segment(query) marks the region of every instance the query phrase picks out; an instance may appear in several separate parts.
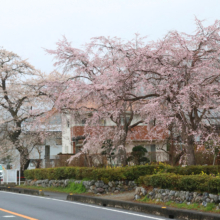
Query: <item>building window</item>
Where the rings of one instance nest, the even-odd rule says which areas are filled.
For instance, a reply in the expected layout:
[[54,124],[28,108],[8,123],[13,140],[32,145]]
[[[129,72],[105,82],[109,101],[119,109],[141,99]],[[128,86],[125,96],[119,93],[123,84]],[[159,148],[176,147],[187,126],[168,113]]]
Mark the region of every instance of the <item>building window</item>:
[[220,134],[220,125],[218,124],[219,125],[215,125],[216,132],[219,134]]
[[101,119],[100,122],[101,127],[102,126],[106,126],[106,119]]
[[42,140],[41,140],[36,144],[39,145],[46,145],[46,139]]
[[45,159],[50,159],[50,145],[46,145],[45,148]]
[[121,117],[121,125],[124,125],[125,123],[125,119],[127,123],[130,119],[130,116],[126,116],[125,118],[123,117]]
[[148,152],[147,154],[149,158],[151,161],[152,162],[156,162],[156,145],[154,144],[150,145],[146,145],[145,147]]
[[81,152],[82,146],[83,146],[83,142],[84,141],[80,140],[78,142],[77,140],[76,147],[76,153]]
[[56,145],[62,145],[62,138],[56,138]]
[[30,162],[29,166],[31,167],[35,167],[34,160],[32,160],[34,159],[30,160]]
[[84,125],[86,124],[86,118],[84,118],[83,120],[82,118],[81,124]]
[[150,127],[152,127],[156,126],[156,119],[152,120],[149,122]]
[[49,120],[49,124],[52,125],[60,125],[62,123],[61,116],[60,114],[56,114],[56,115],[51,116]]

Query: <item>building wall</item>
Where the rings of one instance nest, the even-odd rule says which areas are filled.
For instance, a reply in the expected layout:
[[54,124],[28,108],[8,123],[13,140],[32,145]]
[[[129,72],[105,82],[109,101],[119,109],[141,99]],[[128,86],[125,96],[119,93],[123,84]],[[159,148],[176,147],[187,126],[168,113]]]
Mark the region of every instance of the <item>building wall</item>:
[[45,159],[45,146],[48,145],[50,146],[50,156],[52,156],[57,155],[57,154],[62,152],[62,145],[58,144],[56,144],[56,139],[54,138],[50,138],[46,139],[45,143],[41,145],[37,145],[32,151],[30,155],[31,159],[39,159],[39,154],[37,150],[37,147],[41,152],[41,159]]
[[62,117],[62,153],[64,154],[68,153],[72,154],[73,153],[73,149],[71,141],[71,130],[72,120],[71,116],[67,114],[63,114]]
[[[46,138],[45,142],[41,145],[37,145],[32,151],[30,155],[30,157],[31,161],[36,160],[34,159],[39,159],[39,154],[38,149],[41,153],[40,159],[42,160],[41,165],[41,167],[46,167],[46,163],[45,165],[46,159],[45,150],[45,146],[50,146],[50,152],[49,159],[55,159],[55,156],[60,153],[62,152],[62,144],[57,144],[56,137],[54,136],[52,137]],[[33,162],[31,162],[30,163],[28,169],[35,169],[35,166]]]
[[[148,136],[149,131],[148,126],[140,125],[132,129],[132,131],[129,135],[128,133],[128,140],[138,140],[136,141],[144,140],[158,140],[158,139],[162,140],[166,139],[166,133],[159,129],[155,132],[154,133],[153,137],[149,135]],[[82,126],[76,125],[78,126],[71,127],[71,137],[73,137],[82,136],[84,133],[84,126]]]
[[[155,133],[154,137],[147,136],[149,128],[149,126],[142,124],[141,124],[132,129],[132,133],[128,135],[128,144],[126,145],[126,149],[128,153],[131,152],[133,147],[139,145],[145,146],[149,153],[150,152],[152,151],[151,146],[155,144],[156,160],[159,161],[164,161],[168,160],[168,155],[161,150],[159,150],[162,146],[165,150],[166,148],[166,144],[164,144],[165,139],[167,134],[161,130],[158,129]],[[84,135],[84,125],[82,122],[82,118],[73,119],[75,118],[68,115],[65,115],[61,118],[63,118],[62,123],[62,138],[63,144],[62,149],[62,153],[76,153],[75,149],[75,142],[71,142],[72,137],[75,137]],[[113,123],[110,119],[105,121],[105,126],[115,126],[114,121]],[[137,122],[139,119],[139,117],[134,117],[133,123]],[[67,122],[69,119],[69,128]]]
[[141,145],[141,146],[145,147],[148,153],[145,155],[150,158],[149,159],[153,161],[156,160],[157,162],[161,161],[168,161],[169,159],[169,158],[168,154],[163,151],[162,149],[167,150],[167,146],[165,141],[151,141],[146,140],[142,141],[133,141],[129,143],[126,145],[126,149],[127,153],[128,153],[132,152],[132,148],[135,146]]

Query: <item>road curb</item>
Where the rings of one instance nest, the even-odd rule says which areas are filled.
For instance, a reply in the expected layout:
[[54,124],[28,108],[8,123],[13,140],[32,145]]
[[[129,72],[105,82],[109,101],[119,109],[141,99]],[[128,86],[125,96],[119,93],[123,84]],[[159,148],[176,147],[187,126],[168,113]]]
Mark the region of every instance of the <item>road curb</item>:
[[218,214],[200,212],[196,211],[179,209],[168,207],[162,207],[158,205],[147,204],[132,202],[114,200],[110,200],[96,197],[80,195],[68,195],[66,200],[80,202],[84,203],[93,204],[106,207],[111,207],[123,209],[132,211],[141,212],[154,215],[157,215],[172,219],[187,220],[218,220],[220,219],[220,215]]
[[12,187],[0,186],[0,191],[6,191],[18,193],[24,194],[35,195],[39,195],[37,196],[41,195],[45,195],[44,194],[42,190],[34,190],[28,189],[18,188]]

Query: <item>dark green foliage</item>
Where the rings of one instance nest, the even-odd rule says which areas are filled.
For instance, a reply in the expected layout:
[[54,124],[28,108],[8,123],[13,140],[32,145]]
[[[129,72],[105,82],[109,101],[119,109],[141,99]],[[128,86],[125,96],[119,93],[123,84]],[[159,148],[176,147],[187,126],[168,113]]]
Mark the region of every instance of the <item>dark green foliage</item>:
[[25,173],[25,178],[28,179],[36,179],[40,180],[45,179],[53,180],[66,179],[76,179],[80,180],[85,178],[89,179],[94,180],[108,179],[109,181],[114,180],[135,180],[142,176],[146,175],[150,175],[160,170],[164,170],[166,166],[162,165],[142,165],[138,166],[131,166],[111,168],[81,167],[66,167],[52,168],[40,169],[26,170]]
[[216,177],[208,175],[178,175],[171,173],[160,173],[162,174],[149,175],[142,177],[140,177],[138,182],[147,186],[159,187],[165,189],[181,190],[188,191],[192,191],[190,192],[197,191],[202,192],[219,193],[220,191],[220,177],[218,176]]
[[215,174],[215,175],[219,173],[220,173],[220,167],[216,166],[204,166],[196,165],[198,166],[194,166],[178,167],[171,167],[171,166],[166,168],[166,172],[169,173],[174,173],[182,175],[186,175],[201,174],[203,172],[209,175],[210,174]]
[[131,155],[130,158],[129,156],[127,160],[128,162],[133,161],[135,165],[140,165],[141,163],[145,163],[145,164],[149,162],[150,162],[149,158],[145,157],[145,155],[147,152],[146,148],[142,147],[144,146],[138,145],[140,146],[134,146],[132,149]]
[[[45,179],[53,180],[68,179],[76,179],[80,180],[84,179],[112,181],[113,180],[137,180],[139,177],[159,173],[164,173],[164,175],[170,175],[169,173],[184,175],[200,174],[203,172],[207,174],[218,174],[218,166],[199,166],[177,167],[172,167],[161,164],[159,165],[147,165],[131,166],[111,168],[82,167],[63,167],[42,169],[25,170],[25,179],[36,179],[40,180]],[[213,182],[212,185],[216,185],[216,182]]]
[[[177,186],[178,180],[178,176],[174,174],[170,173],[170,174],[163,173],[163,174],[152,175],[150,179],[150,182],[153,187],[160,187],[165,189],[168,188],[166,189],[171,189],[175,188],[176,184]],[[148,177],[147,179],[149,180]]]
[[68,193],[84,193],[86,192],[86,188],[85,187],[82,183],[82,182],[79,184],[73,183],[75,182],[70,182],[66,188],[64,188],[64,191]]
[[[56,192],[71,193],[78,194],[85,193],[87,191],[85,186],[84,186],[82,182],[81,183],[69,182],[67,186],[65,187],[60,187],[62,186],[56,187],[53,186],[49,187],[35,186],[25,186],[25,188],[29,189],[42,190]],[[19,187],[23,188],[24,186],[23,185],[19,186]]]

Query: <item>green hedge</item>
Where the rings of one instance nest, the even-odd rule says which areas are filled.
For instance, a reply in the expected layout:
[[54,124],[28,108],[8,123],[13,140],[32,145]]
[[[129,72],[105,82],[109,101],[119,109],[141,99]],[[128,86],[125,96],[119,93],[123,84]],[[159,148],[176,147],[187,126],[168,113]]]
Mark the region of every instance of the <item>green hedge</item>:
[[168,166],[170,167],[166,167],[166,172],[169,173],[173,173],[181,175],[194,175],[201,174],[203,172],[209,175],[210,174],[216,174],[220,173],[220,166],[204,166],[198,165],[196,166],[192,166],[180,167],[178,166],[174,167]]
[[159,187],[165,189],[181,190],[194,192],[193,191],[207,192],[214,193],[219,193],[220,191],[220,176],[215,177],[210,175],[177,175],[173,173],[161,173],[159,174],[151,175],[147,175],[138,179],[139,183],[143,184],[146,186]]
[[24,173],[26,179],[39,179],[37,180],[46,179],[52,180],[67,179],[79,179],[79,180],[83,179],[102,180],[102,179],[111,181],[122,180],[133,180],[137,179],[141,176],[146,175],[150,175],[158,172],[159,171],[165,170],[165,166],[163,165],[141,165],[139,166],[132,166],[112,168],[98,168],[92,167],[94,168],[78,167],[64,167],[54,168],[40,169],[26,170]]
[[93,168],[79,167],[64,167],[54,168],[40,169],[26,170],[24,173],[26,179],[36,179],[40,180],[45,179],[53,180],[68,179],[76,179],[80,180],[84,179],[103,180],[107,181],[126,180],[137,180],[141,176],[150,175],[158,173],[174,173],[184,175],[201,174],[202,171],[207,174],[218,174],[218,166],[199,166],[177,167],[172,167],[161,164],[159,165],[148,165],[132,166],[112,168],[99,168],[91,167]]

